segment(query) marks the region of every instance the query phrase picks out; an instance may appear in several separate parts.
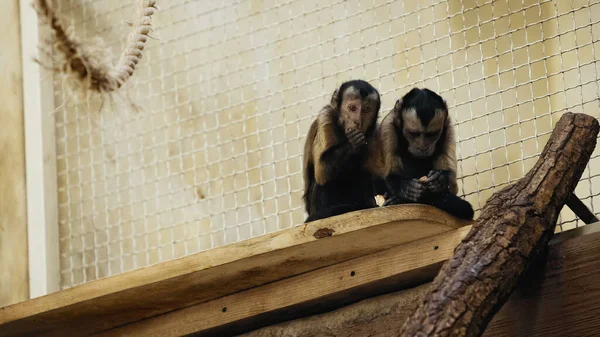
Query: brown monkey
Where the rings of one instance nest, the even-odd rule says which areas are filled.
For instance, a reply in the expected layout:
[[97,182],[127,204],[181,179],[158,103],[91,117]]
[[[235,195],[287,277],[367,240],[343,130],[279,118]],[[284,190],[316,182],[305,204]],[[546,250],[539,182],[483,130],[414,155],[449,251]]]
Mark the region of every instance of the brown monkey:
[[458,188],[456,174],[456,153],[454,133],[446,102],[436,93],[428,89],[414,88],[401,99],[397,101],[394,108],[383,120],[378,130],[378,140],[380,144],[380,159],[384,168],[380,172],[391,195],[384,205],[408,203],[422,203],[432,205],[462,219],[473,219],[473,207],[466,201],[457,197]]
[[361,209],[376,207],[373,178],[368,166],[369,154],[375,145],[374,139],[377,119],[380,108],[380,96],[377,90],[367,82],[362,80],[354,80],[343,83],[334,93],[329,104],[320,111],[317,118],[311,125],[305,142],[303,168],[305,188],[303,198],[308,215],[306,222]]

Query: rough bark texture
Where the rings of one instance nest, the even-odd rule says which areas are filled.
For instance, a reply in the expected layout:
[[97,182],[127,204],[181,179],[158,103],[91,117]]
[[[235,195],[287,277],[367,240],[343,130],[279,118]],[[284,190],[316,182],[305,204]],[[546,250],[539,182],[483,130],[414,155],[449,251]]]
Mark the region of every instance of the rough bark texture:
[[401,329],[399,336],[481,336],[491,319],[506,301],[516,285],[519,278],[531,262],[547,244],[554,231],[558,215],[567,198],[574,190],[595,147],[600,124],[595,118],[582,114],[565,113],[557,124],[537,163],[527,175],[515,183],[492,195],[486,204],[472,229],[456,249],[453,257],[445,263],[433,282],[429,292]]

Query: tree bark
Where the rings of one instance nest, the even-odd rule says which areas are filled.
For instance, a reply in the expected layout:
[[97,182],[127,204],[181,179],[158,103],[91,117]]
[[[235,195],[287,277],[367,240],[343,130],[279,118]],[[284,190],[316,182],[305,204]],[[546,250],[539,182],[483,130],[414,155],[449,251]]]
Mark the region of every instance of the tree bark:
[[568,197],[574,190],[596,145],[596,140],[600,126],[595,118],[582,114],[565,113],[558,122],[536,165],[520,180],[496,193],[490,197],[470,232],[457,247],[452,258],[445,263],[418,307],[403,325],[400,336],[481,336],[491,319],[508,299],[521,275],[547,244],[553,234],[558,216]]

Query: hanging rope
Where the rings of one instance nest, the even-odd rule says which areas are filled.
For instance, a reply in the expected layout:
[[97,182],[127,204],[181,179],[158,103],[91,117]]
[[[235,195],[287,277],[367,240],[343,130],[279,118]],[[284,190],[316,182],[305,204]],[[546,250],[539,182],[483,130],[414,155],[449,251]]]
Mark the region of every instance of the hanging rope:
[[109,57],[102,56],[102,53],[95,53],[82,44],[78,37],[67,31],[48,0],[34,0],[34,6],[40,19],[50,25],[52,32],[54,50],[58,51],[62,56],[57,69],[64,73],[72,74],[84,83],[86,88],[99,92],[112,92],[118,89],[133,75],[136,66],[142,59],[144,46],[152,29],[152,15],[159,9],[155,0],[141,0],[142,7],[139,21],[133,25],[133,31],[129,34],[127,45],[122,53],[116,66],[112,65]]

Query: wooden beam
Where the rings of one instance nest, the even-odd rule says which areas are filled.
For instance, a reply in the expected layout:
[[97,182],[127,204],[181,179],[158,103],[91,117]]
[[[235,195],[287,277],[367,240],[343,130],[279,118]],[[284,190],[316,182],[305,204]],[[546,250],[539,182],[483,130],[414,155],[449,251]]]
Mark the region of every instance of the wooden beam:
[[[183,309],[137,322],[95,335],[95,337],[164,337],[184,336],[192,334],[196,337],[211,336],[228,337],[281,322],[321,313],[344,306],[365,298],[395,291],[430,281],[435,277],[442,263],[452,256],[455,248],[469,231],[471,227],[464,227],[459,229],[416,241],[334,265]],[[572,243],[562,244],[580,235],[597,233],[596,237],[590,237],[577,241],[593,243],[592,238],[600,238],[600,222],[582,228],[558,234],[553,241],[552,261],[559,261],[558,252],[575,247]],[[391,313],[389,306],[394,306],[394,312],[404,313],[400,321],[395,317],[399,328],[429,289],[420,287],[418,291],[403,291],[413,301],[400,300],[404,307],[399,308],[393,303],[379,305],[380,315]],[[296,330],[304,332],[303,336],[316,335],[322,331],[324,336],[331,332],[319,327],[330,326],[312,320],[312,324]],[[359,328],[366,335],[366,326],[372,327],[377,324],[367,324],[362,317],[346,324],[356,330],[356,325],[365,325],[365,329]],[[277,326],[270,331],[277,331],[266,336],[279,336],[282,332]],[[503,329],[496,336],[514,336]],[[600,249],[598,249],[598,259],[595,263],[600,264]],[[597,276],[600,271],[590,274],[592,278]],[[583,246],[584,251],[593,247]],[[536,268],[528,274],[536,274]],[[330,323],[330,318],[321,318]],[[560,275],[550,276],[560,279]],[[517,294],[525,294],[521,289]],[[539,263],[545,265],[546,259]],[[498,326],[511,325],[503,323]],[[504,317],[502,311],[499,317]]]
[[363,298],[413,286],[433,279],[441,265],[452,253],[455,247],[470,230],[470,226],[465,227],[409,243],[286,279],[251,289],[180,310],[137,322],[97,335],[97,337],[139,336],[152,337],[169,337],[193,334],[198,337],[203,336],[231,336],[277,322],[292,319],[341,306]]
[[14,305],[0,310],[0,336],[83,336],[214,299],[268,283],[338,263],[465,226],[472,223],[458,220],[433,207],[422,205],[401,205],[390,207],[352,212],[203,252],[138,270],[95,281],[47,296]]
[[53,111],[54,107],[53,77],[50,71],[46,70],[33,60],[35,56],[46,64],[52,64],[48,56],[38,52],[39,42],[50,38],[48,31],[39,30],[37,14],[31,4],[31,0],[21,0],[21,22],[23,57],[23,72],[25,127],[26,140],[25,144],[27,191],[27,226],[29,250],[36,253],[29,255],[29,285],[30,299],[41,296],[60,290],[60,271],[57,187],[55,130],[56,124]]
[[28,285],[26,199],[24,127],[23,104],[23,89],[21,55],[21,39],[19,19],[19,1],[15,0],[3,1],[0,19],[4,26],[4,31],[0,36],[0,90],[2,97],[0,104],[0,124],[2,128],[0,132],[0,287],[0,307],[29,299]]
[[[600,287],[596,286],[600,278],[600,222],[555,235],[544,258],[536,262],[492,321],[483,336],[488,337],[527,337],[600,336]],[[246,333],[237,337],[306,337],[332,337],[363,336],[397,337],[397,332],[416,308],[421,300],[428,293],[431,282],[417,287],[375,297],[326,313],[270,326]]]

